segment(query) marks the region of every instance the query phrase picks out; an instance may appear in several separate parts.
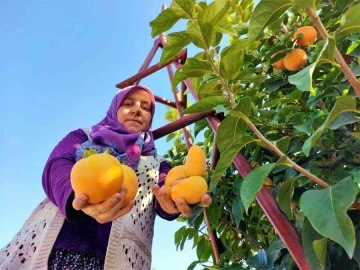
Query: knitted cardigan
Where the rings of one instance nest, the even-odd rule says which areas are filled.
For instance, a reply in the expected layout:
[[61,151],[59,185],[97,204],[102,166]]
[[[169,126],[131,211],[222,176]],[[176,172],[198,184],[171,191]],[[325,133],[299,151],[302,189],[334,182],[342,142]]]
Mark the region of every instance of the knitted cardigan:
[[[135,200],[135,204],[131,211],[125,215],[113,221],[112,225],[105,258],[104,270],[113,269],[122,270],[137,269],[141,270],[150,269],[151,263],[151,251],[155,214],[153,202],[154,197],[151,191],[151,185],[158,183],[160,163],[165,160],[161,157],[145,156],[141,156],[137,172],[139,180],[139,188]],[[56,206],[46,198],[37,207],[26,221],[23,226],[7,246],[0,250],[0,270],[47,269],[47,264],[49,256],[55,241],[64,221],[64,217]]]

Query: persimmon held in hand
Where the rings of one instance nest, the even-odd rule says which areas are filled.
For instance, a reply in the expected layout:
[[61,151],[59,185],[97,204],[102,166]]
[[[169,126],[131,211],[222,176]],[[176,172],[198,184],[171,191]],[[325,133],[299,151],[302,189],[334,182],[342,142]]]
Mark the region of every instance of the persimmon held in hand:
[[203,150],[200,146],[196,145],[192,145],[189,149],[186,159],[185,167],[186,173],[189,176],[202,176],[205,174],[206,170],[206,156]]
[[89,203],[99,203],[111,197],[115,193],[120,191],[123,184],[123,177],[124,179],[123,169],[118,159],[111,155],[106,153],[100,153],[91,155],[76,162],[72,169],[70,177],[72,186],[75,194],[79,194],[83,193],[87,195],[89,199]]
[[138,189],[139,181],[138,183],[138,178],[134,170],[130,167],[126,165],[122,164],[121,166],[123,171],[124,176],[123,179],[123,186],[127,188],[127,191],[126,196],[122,205],[122,207],[124,207],[132,201],[135,197],[137,193]]
[[174,201],[179,198],[183,198],[188,204],[195,204],[201,201],[201,197],[208,191],[208,187],[206,182],[204,178],[200,176],[190,176],[176,183],[171,189],[171,193],[170,195],[173,201]]
[[169,171],[165,179],[165,187],[167,191],[170,195],[173,201],[179,198],[183,198],[188,204],[194,204],[200,202],[202,196],[208,191],[208,187],[206,181],[203,176],[205,175],[206,169],[206,156],[204,152],[200,146],[194,145],[189,148],[188,154],[186,158],[186,163],[183,165],[176,166]]

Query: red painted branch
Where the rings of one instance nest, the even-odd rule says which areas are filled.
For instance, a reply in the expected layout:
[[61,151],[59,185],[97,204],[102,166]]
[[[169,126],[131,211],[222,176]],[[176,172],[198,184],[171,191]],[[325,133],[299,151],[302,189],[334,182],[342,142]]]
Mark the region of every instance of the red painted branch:
[[[152,48],[148,54],[148,55],[139,70],[138,73],[143,71],[144,70],[149,66],[157,51],[160,46],[162,46],[161,43],[161,39],[159,38],[157,39],[156,39]],[[138,85],[140,81],[138,81],[134,84]]]
[[128,86],[132,85],[143,78],[148,76],[159,70],[172,63],[178,61],[183,62],[186,57],[186,53],[187,53],[186,49],[183,49],[180,53],[171,60],[163,64],[158,63],[146,69],[127,79],[121,82],[116,85],[117,88],[124,88]]
[[215,259],[216,264],[218,264],[220,260],[220,256],[218,248],[216,242],[215,236],[211,228],[211,224],[207,216],[206,208],[204,208],[203,211],[204,215],[204,219],[206,223],[210,240],[212,247]]
[[[282,212],[277,203],[267,188],[263,187],[257,194],[256,199],[283,242],[299,268],[305,270],[309,269],[302,246],[300,237],[295,229],[284,213]],[[252,169],[250,164],[242,154],[243,153],[238,153],[235,157],[233,161],[234,164],[237,169],[242,177],[245,178],[249,174]],[[208,120],[211,126],[215,128],[214,131],[215,133],[220,122],[220,121],[214,117],[208,118]]]
[[[173,90],[172,88],[173,95],[175,100],[175,102],[178,112],[178,117],[181,119],[183,116],[182,112],[183,110],[183,104],[181,104],[181,101],[179,97],[179,92],[176,86]],[[189,131],[188,126],[186,126],[183,129],[183,131],[185,142],[188,150],[192,145],[192,142]],[[170,80],[170,84],[172,81],[174,76],[173,71],[171,65],[168,65],[167,67],[168,75]]]
[[171,101],[168,100],[163,98],[156,95],[154,95],[155,99],[155,101],[156,101],[162,104],[175,108],[177,108],[175,102]]
[[220,156],[220,153],[217,146],[217,136],[218,135],[214,134],[213,145],[212,151],[211,160],[210,168],[213,170],[214,170],[216,166]]
[[180,119],[172,122],[164,126],[153,131],[153,135],[155,140],[167,135],[182,128],[206,117],[213,116],[214,116],[216,111],[212,110],[210,111],[209,111],[187,115]]

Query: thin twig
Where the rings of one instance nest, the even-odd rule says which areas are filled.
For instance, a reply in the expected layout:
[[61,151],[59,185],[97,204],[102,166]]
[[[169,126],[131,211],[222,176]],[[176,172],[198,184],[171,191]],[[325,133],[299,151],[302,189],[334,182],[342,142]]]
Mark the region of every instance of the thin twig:
[[236,102],[231,91],[229,87],[222,77],[220,75],[219,69],[215,64],[212,59],[208,51],[206,49],[205,52],[208,57],[209,61],[211,64],[217,75],[218,74],[219,79],[224,88],[228,98],[229,98],[230,101],[233,107],[234,106],[236,105]]
[[321,179],[311,173],[300,166],[288,157],[278,148],[265,138],[263,135],[250,120],[245,120],[244,118],[244,120],[249,127],[258,137],[264,144],[278,156],[280,157],[280,158],[285,156],[286,160],[286,162],[292,165],[295,170],[307,177],[314,182],[325,188],[329,188],[329,185]]

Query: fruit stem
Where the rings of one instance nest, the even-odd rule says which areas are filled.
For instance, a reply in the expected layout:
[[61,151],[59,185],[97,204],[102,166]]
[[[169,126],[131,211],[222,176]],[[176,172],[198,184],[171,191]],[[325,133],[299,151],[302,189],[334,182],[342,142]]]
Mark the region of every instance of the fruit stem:
[[[358,97],[360,97],[360,82],[353,73],[345,61],[337,47],[336,45],[335,47],[335,52],[334,52],[337,63],[339,64],[342,71],[354,89]],[[315,25],[319,32],[322,38],[325,40],[329,38],[329,35],[327,31],[321,21],[319,17],[313,9],[307,8],[306,11]]]

